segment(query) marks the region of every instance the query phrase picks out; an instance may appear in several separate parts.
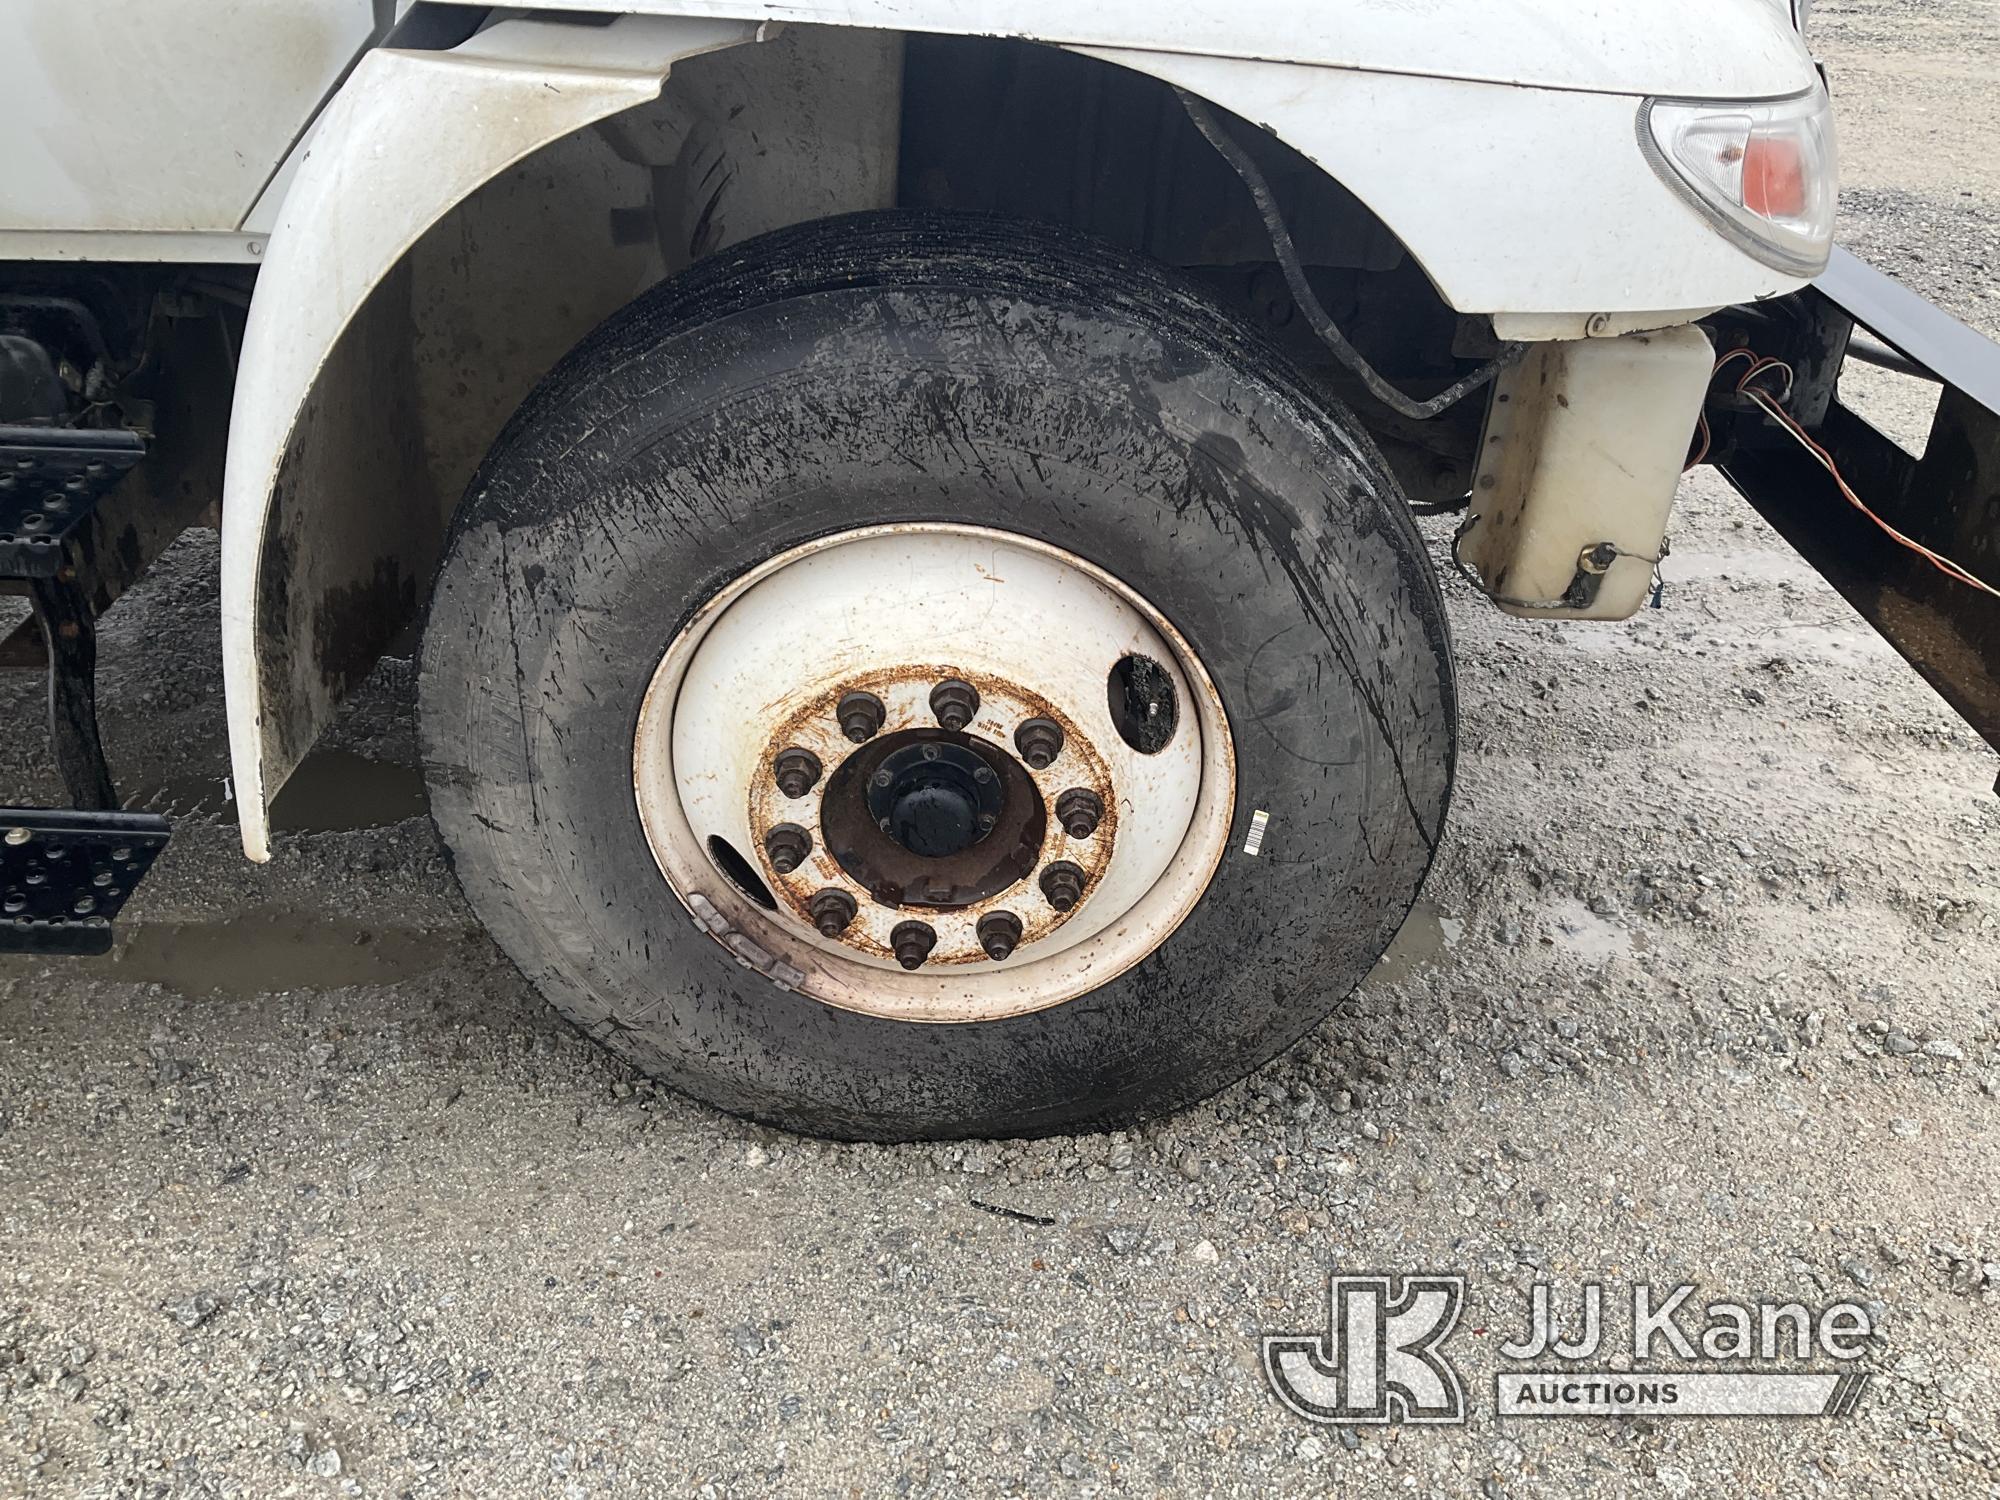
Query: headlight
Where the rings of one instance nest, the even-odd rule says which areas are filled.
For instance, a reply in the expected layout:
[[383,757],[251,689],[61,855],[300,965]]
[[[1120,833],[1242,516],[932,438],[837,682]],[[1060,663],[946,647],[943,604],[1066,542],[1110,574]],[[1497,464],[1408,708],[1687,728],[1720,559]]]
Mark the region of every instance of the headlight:
[[1830,253],[1837,194],[1837,161],[1830,102],[1823,87],[1784,100],[1732,103],[1649,100],[1640,112],[1640,146],[1662,177],[1731,240],[1772,267],[1798,276],[1815,276],[1825,269]]

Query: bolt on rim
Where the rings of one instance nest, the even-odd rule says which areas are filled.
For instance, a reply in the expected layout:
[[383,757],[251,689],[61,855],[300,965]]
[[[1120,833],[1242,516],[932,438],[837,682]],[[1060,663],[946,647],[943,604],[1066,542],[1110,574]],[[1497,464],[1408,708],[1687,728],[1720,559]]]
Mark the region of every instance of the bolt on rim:
[[[634,741],[634,785],[641,821],[662,874],[699,926],[772,982],[841,1008],[908,1021],[960,1022],[1027,1013],[1082,995],[1135,965],[1167,938],[1199,901],[1225,850],[1234,804],[1234,751],[1218,691],[1184,639],[1137,591],[1081,558],[1034,539],[979,527],[929,523],[856,529],[794,548],[743,574],[705,604],[667,647],[646,692]],[[1135,731],[1129,702],[1134,666],[1166,711]]]

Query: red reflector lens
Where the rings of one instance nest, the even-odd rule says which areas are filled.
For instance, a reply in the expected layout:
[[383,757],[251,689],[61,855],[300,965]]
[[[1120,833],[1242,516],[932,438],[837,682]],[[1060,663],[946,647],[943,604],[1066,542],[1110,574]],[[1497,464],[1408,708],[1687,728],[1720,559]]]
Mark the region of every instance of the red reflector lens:
[[1745,208],[1767,219],[1789,219],[1801,217],[1806,212],[1807,200],[1804,165],[1799,143],[1791,137],[1752,136],[1748,143],[1743,162],[1742,201]]

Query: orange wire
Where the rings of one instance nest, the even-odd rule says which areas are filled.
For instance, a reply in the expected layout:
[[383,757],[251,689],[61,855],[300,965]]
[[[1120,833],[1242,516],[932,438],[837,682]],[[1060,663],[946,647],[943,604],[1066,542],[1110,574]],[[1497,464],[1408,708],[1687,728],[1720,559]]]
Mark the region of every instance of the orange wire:
[[1691,471],[1706,459],[1711,449],[1712,439],[1711,429],[1704,409],[1698,416],[1699,445],[1684,466],[1684,473]]
[[[1736,349],[1718,359],[1713,371],[1716,375],[1738,358],[1750,359],[1750,367],[1736,380],[1735,391],[1751,400],[1806,449],[1833,480],[1848,502],[1897,543],[1922,557],[1949,577],[1999,599],[2000,590],[1945,556],[1912,539],[1877,515],[1848,484],[1831,454],[1812,438],[1781,404],[1792,392],[1794,370],[1783,361],[1758,355],[1747,349]],[[1751,384],[1766,372],[1776,370],[1785,378],[1782,392],[1775,393]],[[1703,457],[1708,449],[1705,413],[1703,420]]]

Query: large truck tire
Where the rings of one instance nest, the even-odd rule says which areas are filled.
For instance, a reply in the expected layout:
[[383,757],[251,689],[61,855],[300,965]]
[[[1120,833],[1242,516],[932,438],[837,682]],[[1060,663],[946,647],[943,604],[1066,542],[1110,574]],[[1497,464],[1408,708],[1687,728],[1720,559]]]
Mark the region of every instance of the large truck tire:
[[456,519],[424,637],[420,717],[433,810],[467,897],[501,946],[561,1014],[638,1068],[720,1108],[804,1132],[875,1139],[1039,1134],[1123,1122],[1200,1098],[1262,1064],[1320,1022],[1369,971],[1410,909],[1439,839],[1452,782],[1456,705],[1445,613],[1425,549],[1361,426],[1189,283],[1152,263],[1060,231],[988,218],[884,213],[817,222],[748,242],[649,292],[593,333],[529,398],[485,463]]

